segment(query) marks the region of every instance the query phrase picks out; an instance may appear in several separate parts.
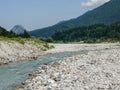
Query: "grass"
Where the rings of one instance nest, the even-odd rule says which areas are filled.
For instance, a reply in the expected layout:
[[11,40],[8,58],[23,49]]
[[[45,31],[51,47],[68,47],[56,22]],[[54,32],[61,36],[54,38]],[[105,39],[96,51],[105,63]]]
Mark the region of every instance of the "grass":
[[21,44],[26,44],[24,43],[32,44],[37,46],[41,46],[41,48],[44,52],[45,51],[49,49],[54,48],[54,47],[49,45],[48,43],[41,39],[37,38],[20,38],[22,37],[16,38],[12,38],[4,37],[0,37],[0,41],[13,41],[17,42]]

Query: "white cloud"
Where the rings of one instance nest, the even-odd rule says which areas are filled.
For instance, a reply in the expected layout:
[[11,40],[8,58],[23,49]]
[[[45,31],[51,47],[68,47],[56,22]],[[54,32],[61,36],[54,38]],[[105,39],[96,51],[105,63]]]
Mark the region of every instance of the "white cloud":
[[83,2],[81,5],[85,7],[88,7],[93,6],[100,3],[104,3],[109,1],[111,0],[90,0],[86,2]]

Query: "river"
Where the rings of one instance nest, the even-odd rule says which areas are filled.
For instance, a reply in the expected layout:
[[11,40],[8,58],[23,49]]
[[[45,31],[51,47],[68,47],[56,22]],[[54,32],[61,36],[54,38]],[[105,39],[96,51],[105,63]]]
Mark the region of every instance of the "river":
[[28,74],[32,72],[36,69],[37,69],[38,66],[42,64],[48,63],[52,61],[59,60],[65,57],[69,57],[70,56],[80,54],[84,54],[88,52],[86,51],[80,51],[76,52],[66,52],[53,54],[49,54],[45,55],[40,58],[36,60],[26,61],[17,62],[8,64],[9,65],[1,65],[0,68],[0,90],[11,90],[11,86],[15,84],[18,84],[22,82],[26,79]]

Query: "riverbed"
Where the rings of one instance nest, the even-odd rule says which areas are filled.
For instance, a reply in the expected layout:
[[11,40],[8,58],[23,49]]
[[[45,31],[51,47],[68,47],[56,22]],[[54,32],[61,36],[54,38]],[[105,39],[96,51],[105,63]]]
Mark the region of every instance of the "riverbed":
[[[66,71],[68,67],[68,69],[68,72],[71,72],[71,71],[69,71],[70,67],[70,65],[69,61],[71,60],[72,63],[71,64],[76,60],[76,61],[80,61],[85,59],[87,61],[91,60],[95,58],[97,59],[99,54],[100,55],[99,57],[104,59],[102,60],[106,60],[102,55],[102,51],[104,56],[105,54],[105,56],[109,54],[110,54],[111,56],[113,51],[114,52],[113,55],[115,55],[115,53],[119,54],[119,51],[120,47],[119,43],[110,43],[104,44],[105,43],[101,44],[54,44],[55,48],[50,50],[46,51],[46,55],[43,56],[36,60],[26,61],[17,62],[11,63],[7,65],[4,65],[0,66],[0,90],[12,90],[11,87],[11,86],[15,85],[19,84],[18,85],[22,82],[25,82],[25,88],[32,88],[29,90],[39,90],[34,88],[43,88],[42,90],[46,90],[50,87],[49,85],[45,86],[41,86],[39,85],[38,81],[39,82],[41,76],[32,77],[31,79],[32,80],[28,80],[30,73],[34,72],[37,70],[38,73],[45,70],[41,69],[41,68],[44,63],[46,68],[47,67],[49,68],[48,72],[49,71],[53,72],[53,74],[57,72],[59,73],[59,71],[55,71],[55,69],[59,67],[59,65],[53,69],[52,69],[50,65],[46,64],[47,63],[58,60],[60,60],[61,61],[57,63],[61,63],[60,65],[61,69],[66,69],[62,71]],[[62,87],[65,88],[65,86],[63,87],[62,84],[64,84],[66,85],[70,83],[65,83],[61,81],[57,86],[59,86],[57,89],[58,90]],[[44,78],[46,78],[43,76],[45,76],[49,77],[50,75],[45,73],[41,73],[42,77]],[[63,63],[64,64],[65,62],[67,67],[61,65]],[[52,90],[56,90],[56,88],[57,87],[53,87]],[[47,82],[46,80],[52,79],[50,78],[47,79],[43,80]],[[105,51],[108,51],[111,50],[110,53]],[[73,73],[71,73],[69,74],[72,76]],[[36,86],[36,84],[38,84],[39,86],[39,87]],[[34,81],[37,83],[34,85]],[[68,81],[71,80],[69,77]],[[26,89],[21,89],[24,90],[28,90]],[[119,68],[118,66],[117,70]],[[71,88],[67,89],[70,90],[70,89]],[[64,77],[64,72],[63,75]],[[80,87],[75,87],[78,88]],[[64,90],[66,89],[61,89]],[[117,60],[116,62],[118,62]],[[72,66],[71,69],[72,70]],[[119,77],[118,79],[120,79]],[[54,85],[56,85],[55,83]],[[99,53],[96,53],[97,52]],[[107,53],[104,53],[105,52]],[[119,60],[119,57],[118,58]],[[76,66],[77,68],[77,65]],[[79,76],[79,73],[78,74]],[[37,78],[39,79],[36,79]],[[32,85],[34,86],[31,86]]]
[[52,54],[48,54],[44,56],[43,56],[40,58],[36,60],[26,61],[17,62],[8,64],[9,65],[4,65],[0,66],[0,90],[10,90],[10,87],[14,84],[18,84],[22,82],[26,79],[28,74],[32,72],[36,69],[37,69],[38,65],[48,63],[52,61],[53,61],[61,59],[65,57],[69,57],[73,55],[81,54],[85,54],[87,52],[85,51],[80,51],[76,52],[68,52],[60,53]]
[[[71,49],[74,48],[74,50],[83,50],[83,49],[88,51],[87,54],[81,54],[75,55],[68,57],[66,57],[60,60],[52,62],[48,64],[44,65],[40,65],[37,70],[36,70],[31,74],[30,74],[28,78],[24,83],[23,87],[22,87],[19,89],[17,88],[16,90],[120,90],[120,43],[114,44],[106,43],[108,44],[85,44],[79,45],[74,47],[71,47],[73,45],[68,45],[68,46],[69,50],[73,50]],[[58,45],[58,47],[64,47],[63,51],[66,50],[64,51],[68,50],[67,47],[66,48],[67,45]],[[61,49],[57,48],[51,51],[54,52],[58,52],[59,49],[61,52]]]

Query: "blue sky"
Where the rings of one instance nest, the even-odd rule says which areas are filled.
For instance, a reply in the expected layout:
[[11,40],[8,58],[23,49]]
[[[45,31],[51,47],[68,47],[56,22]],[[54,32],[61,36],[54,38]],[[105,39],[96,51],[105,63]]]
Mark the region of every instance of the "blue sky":
[[75,18],[81,15],[87,11],[95,8],[99,6],[108,1],[109,0],[0,0],[0,12],[1,10],[0,19],[0,26],[1,26],[9,30],[15,25],[23,25],[26,29],[31,30],[32,30],[49,26],[53,25],[59,22],[64,20],[68,20],[72,18]]

